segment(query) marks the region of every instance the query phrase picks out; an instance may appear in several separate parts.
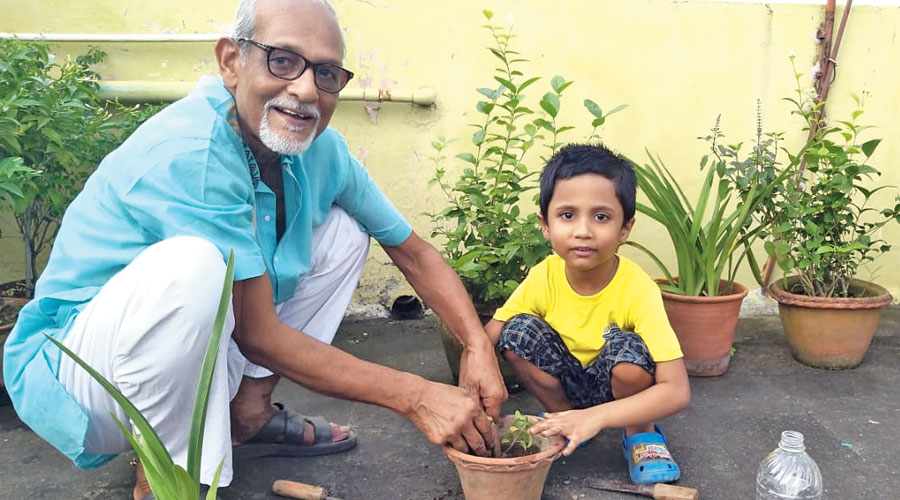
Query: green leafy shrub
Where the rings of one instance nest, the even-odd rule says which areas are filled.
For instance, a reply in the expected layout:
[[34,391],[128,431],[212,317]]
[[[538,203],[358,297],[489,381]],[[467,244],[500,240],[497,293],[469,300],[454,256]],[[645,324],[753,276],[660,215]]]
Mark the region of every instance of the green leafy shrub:
[[[26,178],[37,174],[34,170],[23,165],[23,161],[21,157],[8,157],[4,158],[0,158],[0,200],[12,205],[18,199],[22,198],[24,194],[21,187]],[[9,133],[14,133],[11,131],[4,131],[2,125],[2,117],[0,117],[0,136]]]
[[[114,148],[144,120],[157,111],[158,107],[126,107],[115,102],[106,104],[99,96],[98,75],[89,68],[104,59],[104,53],[93,46],[86,53],[60,63],[55,62],[47,44],[10,39],[0,41],[0,196],[12,209],[25,246],[26,292],[30,297],[37,274],[36,257],[52,243],[63,213],[101,159]],[[16,169],[11,175],[4,177],[8,169]]]
[[[575,128],[558,122],[563,92],[573,83],[558,75],[550,81],[550,88],[537,103],[541,111],[530,108],[524,91],[539,81],[541,77],[526,77],[519,67],[528,61],[512,48],[512,27],[501,29],[491,22],[493,15],[490,11],[483,11],[487,24],[483,27],[491,33],[494,44],[487,48],[499,62],[493,73],[494,88],[478,88],[479,100],[475,107],[482,121],[471,125],[476,129],[471,138],[472,150],[454,155],[466,164],[459,176],[450,176],[444,165],[446,152],[453,141],[440,136],[433,142],[435,173],[428,185],[439,187],[446,200],[444,208],[427,214],[433,225],[432,236],[444,239],[444,254],[463,282],[476,304],[495,306],[507,298],[530,269],[551,252],[550,244],[544,239],[534,210],[537,193],[530,197],[525,194],[537,189],[540,168],[530,168],[526,163],[534,160],[529,153],[535,145],[542,146],[543,162],[563,145],[562,136]],[[596,140],[598,127],[602,126],[609,115],[625,108],[621,105],[606,113],[593,101],[585,99],[584,104],[592,116],[592,130],[587,140]]]
[[770,237],[764,245],[786,275],[792,274],[798,277],[798,286],[790,292],[822,297],[852,297],[855,293],[850,282],[857,274],[861,265],[890,250],[891,245],[878,236],[878,231],[889,222],[900,221],[900,197],[894,196],[893,205],[880,210],[868,204],[875,194],[885,189],[896,189],[891,186],[871,186],[870,181],[881,173],[868,163],[880,143],[880,138],[862,139],[863,133],[873,127],[857,123],[863,113],[861,98],[852,94],[856,107],[848,120],[826,120],[820,112],[825,103],[817,102],[813,91],[804,89],[792,57],[796,84],[795,97],[785,99],[794,106],[792,113],[801,117],[804,123],[803,130],[813,133],[796,153],[786,152],[793,170],[805,162],[806,168],[798,182],[787,183],[782,195],[773,200],[773,217]]

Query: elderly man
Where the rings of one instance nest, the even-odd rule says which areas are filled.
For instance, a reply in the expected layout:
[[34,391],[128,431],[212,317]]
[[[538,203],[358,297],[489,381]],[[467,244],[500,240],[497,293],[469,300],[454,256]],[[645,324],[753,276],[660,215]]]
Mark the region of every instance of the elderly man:
[[[337,103],[337,94],[354,75],[341,66],[345,47],[333,9],[321,0],[243,0],[239,6],[233,37],[220,39],[214,47],[222,79],[205,77],[190,95],[153,117],[104,160],[67,211],[34,300],[25,307],[5,349],[4,374],[10,395],[22,420],[81,467],[96,467],[129,447],[110,416],[128,417],[88,375],[46,341],[45,334],[59,339],[115,384],[147,416],[178,464],[186,464],[190,409],[224,274],[224,257],[233,248],[236,256],[232,309],[212,385],[200,477],[208,485],[220,460],[225,459],[220,485],[232,481],[232,446],[253,456],[294,456],[330,453],[353,447],[357,436],[348,428],[292,413],[270,400],[279,375],[323,394],[384,406],[410,419],[431,442],[483,454],[493,438],[489,416],[496,417],[506,397],[493,349],[457,276],[434,248],[418,237],[351,154],[339,134],[327,127]],[[371,234],[428,304],[448,324],[465,347],[460,388],[431,382],[418,376],[362,361],[330,345],[361,273]],[[139,469],[134,498],[151,496]]]

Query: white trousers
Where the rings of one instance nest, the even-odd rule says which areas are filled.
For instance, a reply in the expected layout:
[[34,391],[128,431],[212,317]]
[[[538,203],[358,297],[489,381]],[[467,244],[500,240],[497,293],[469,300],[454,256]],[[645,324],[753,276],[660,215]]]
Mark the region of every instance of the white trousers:
[[[199,237],[175,237],[152,245],[109,281],[77,317],[63,343],[108,379],[143,413],[169,451],[176,464],[186,467],[191,414],[202,362],[216,312],[226,267],[221,254],[213,244]],[[310,271],[299,279],[293,297],[276,306],[277,315],[288,325],[326,343],[331,343],[359,280],[369,245],[369,237],[343,209],[333,207],[325,222],[314,230]],[[229,403],[236,393],[243,376],[264,377],[273,373],[244,359],[231,336],[235,322],[230,308],[211,385],[201,461],[201,483],[210,484],[220,460],[225,459],[218,485],[227,486],[232,480],[231,436]],[[113,413],[122,423],[130,422],[126,413],[88,373],[63,354],[58,379],[91,417],[85,446],[88,453],[115,454],[131,448],[109,414]]]

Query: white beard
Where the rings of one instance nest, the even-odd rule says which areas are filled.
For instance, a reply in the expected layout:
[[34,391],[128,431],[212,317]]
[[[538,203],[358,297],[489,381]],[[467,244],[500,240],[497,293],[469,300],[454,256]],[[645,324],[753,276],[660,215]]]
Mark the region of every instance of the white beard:
[[[299,154],[308,149],[315,138],[318,122],[320,116],[317,109],[311,105],[283,98],[275,98],[270,100],[265,104],[259,130],[260,139],[265,147],[276,153],[289,156]],[[268,119],[271,107],[286,108],[313,116],[315,120],[311,125],[311,129],[305,138],[298,139],[284,134],[298,132],[303,128],[285,124],[283,133],[272,128]]]

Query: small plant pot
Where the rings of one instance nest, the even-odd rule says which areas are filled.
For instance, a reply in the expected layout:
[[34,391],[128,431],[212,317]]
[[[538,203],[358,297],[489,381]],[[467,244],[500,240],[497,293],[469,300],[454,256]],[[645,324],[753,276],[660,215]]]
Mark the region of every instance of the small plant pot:
[[[533,442],[542,451],[529,455],[512,458],[496,458],[480,457],[460,452],[448,446],[444,446],[444,452],[456,467],[466,500],[540,500],[545,481],[551,465],[561,454],[564,444],[563,438],[558,436],[546,437],[536,435]],[[498,426],[501,435],[505,433],[515,417],[504,416]],[[532,422],[539,420],[538,416],[528,416]]]
[[[779,312],[786,338],[795,359],[808,366],[826,369],[851,369],[862,363],[879,324],[882,308],[891,303],[892,297],[886,289],[876,284],[860,280],[851,280],[851,290],[855,290],[858,297],[844,298],[815,297],[792,293],[783,288],[781,280],[776,280],[770,287],[771,296],[779,303]],[[797,277],[790,277],[787,282],[789,288],[798,283]]]
[[[747,288],[738,283],[733,283],[732,294],[717,296],[685,296],[662,291],[663,301],[669,321],[678,338],[684,357],[685,366],[689,375],[705,377],[721,375],[726,372],[730,364],[731,352],[742,301],[748,293]],[[728,284],[723,279],[720,283],[720,288]],[[656,283],[667,283],[663,278]]]

